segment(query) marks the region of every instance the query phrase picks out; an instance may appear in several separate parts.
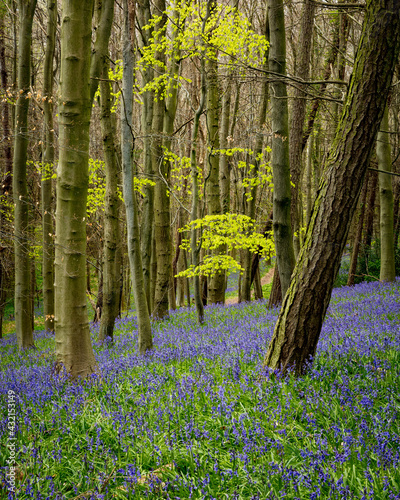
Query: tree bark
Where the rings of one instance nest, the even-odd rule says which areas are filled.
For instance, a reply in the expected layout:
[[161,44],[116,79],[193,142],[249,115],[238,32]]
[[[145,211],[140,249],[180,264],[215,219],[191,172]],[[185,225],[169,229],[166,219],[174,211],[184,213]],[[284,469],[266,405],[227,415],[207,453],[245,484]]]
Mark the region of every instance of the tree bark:
[[138,324],[138,344],[139,352],[143,354],[153,346],[149,313],[144,288],[143,274],[141,257],[137,203],[133,189],[133,174],[132,153],[134,149],[134,138],[132,126],[133,98],[133,71],[134,67],[133,54],[133,46],[131,34],[134,29],[129,16],[128,0],[124,0],[123,4],[124,12],[123,51],[123,75],[122,90],[124,95],[121,123],[122,172],[123,178],[123,197],[125,203],[127,226],[128,252]]
[[[381,255],[380,280],[390,282],[395,280],[395,263],[394,240],[394,226],[392,176],[388,174],[379,172],[380,214],[380,231]],[[377,144],[376,148],[379,170],[383,170],[388,172],[392,172],[391,147],[389,137],[389,124],[388,107],[386,106],[377,140]]]
[[327,162],[304,243],[296,265],[290,287],[285,297],[264,363],[268,367],[285,371],[293,369],[297,375],[303,373],[314,356],[322,325],[331,295],[333,284],[340,266],[341,256],[346,242],[350,222],[355,210],[385,106],[400,48],[400,21],[398,0],[368,0],[361,38],[343,112]]
[[360,213],[358,223],[357,230],[354,241],[351,258],[347,286],[354,286],[354,280],[357,267],[358,257],[361,243],[362,233],[364,223],[365,207],[367,194],[368,178],[368,174],[363,183],[360,205]]
[[[291,218],[294,240],[294,246],[295,256],[298,255],[300,248],[300,227],[299,198],[301,194],[302,162],[302,144],[304,123],[306,111],[306,99],[307,93],[305,84],[299,84],[295,87],[293,97],[290,124],[289,158],[290,168],[291,180],[294,185],[291,189]],[[299,40],[298,44],[299,48],[299,59],[297,67],[297,76],[303,80],[308,80],[309,76],[310,59],[314,20],[315,4],[310,0],[305,0],[302,10],[301,17],[301,24]]]
[[22,349],[33,346],[33,337],[32,318],[33,312],[30,299],[31,295],[30,262],[29,253],[30,249],[28,229],[28,208],[29,204],[27,180],[27,153],[29,132],[28,127],[28,113],[30,98],[28,94],[30,88],[31,68],[31,47],[33,18],[36,6],[36,0],[25,1],[19,0],[18,5],[20,26],[19,30],[18,61],[18,83],[19,93],[15,113],[15,131],[13,169],[13,177],[15,256],[15,318],[18,347]]
[[[282,297],[286,294],[290,281],[295,262],[290,214],[291,206],[291,191],[289,161],[288,107],[286,86],[283,80],[278,79],[271,84],[272,128],[272,164],[274,188],[273,197],[273,224],[277,262],[282,290]],[[268,6],[270,31],[269,65],[270,71],[284,75],[286,74],[286,52],[284,12],[282,0],[269,0]]]
[[82,3],[78,0],[63,2],[61,33],[61,57],[59,119],[59,141],[60,147],[57,182],[56,239],[55,264],[55,319],[57,364],[59,368],[63,366],[72,378],[85,377],[94,372],[97,368],[90,337],[86,299],[86,208],[88,184],[89,130],[91,109],[90,82],[91,29],[93,5],[93,0]]
[[[208,145],[207,161],[205,193],[208,215],[221,215],[221,203],[219,179],[219,163],[220,155],[219,124],[220,102],[218,78],[218,67],[216,58],[216,54],[212,53],[211,57],[206,60],[206,89],[207,89],[206,102],[207,147]],[[208,279],[208,304],[224,303],[225,299],[225,272],[218,271]],[[210,0],[209,7],[211,14],[216,7],[216,1]],[[212,254],[218,255],[222,249],[215,249]]]
[[43,311],[45,319],[45,329],[49,331],[54,331],[54,237],[52,199],[52,175],[54,171],[54,143],[55,139],[54,135],[53,112],[53,66],[57,20],[57,0],[47,0],[47,40],[44,64],[43,87],[43,105],[45,125],[45,144],[43,158],[42,180],[41,184],[42,190],[42,217],[43,239],[43,258],[42,265],[43,287]]
[[[154,212],[154,186],[146,186],[144,190],[145,195],[142,208],[141,245],[144,284],[145,292],[149,310],[150,315],[153,309],[153,296],[151,293],[151,260],[153,240]],[[152,128],[154,101],[154,90],[149,90],[143,93],[143,109],[141,118],[144,138],[144,177],[152,181],[157,173],[153,169],[152,154],[151,150],[152,144]],[[148,25],[151,15],[150,0],[138,0],[137,5],[137,17],[139,25],[141,28],[139,41],[142,48],[149,45],[150,41],[150,31],[143,29],[143,26]],[[154,75],[154,70],[152,66],[148,64],[142,75],[142,83],[143,87],[153,79]]]
[[[162,89],[160,89],[160,94],[157,100],[154,104],[153,113],[153,122],[152,129],[153,137],[152,146],[153,154],[152,158],[153,164],[153,170],[156,176],[155,182],[156,182],[154,194],[154,232],[156,248],[157,270],[155,287],[154,306],[153,314],[155,318],[161,319],[168,316],[168,294],[170,285],[171,271],[171,243],[170,220],[170,203],[168,193],[168,189],[165,182],[169,177],[169,163],[164,161],[163,141],[164,121],[166,109],[166,103],[162,96]],[[159,21],[155,27],[156,32],[164,29],[167,20],[165,0],[156,0],[155,7]],[[155,58],[164,68],[166,61],[165,54],[161,51],[157,51]]]
[[114,323],[118,314],[120,269],[118,256],[119,222],[119,203],[118,186],[119,174],[118,161],[115,144],[114,124],[112,123],[110,84],[107,80],[108,74],[108,63],[103,69],[103,79],[100,83],[101,107],[101,113],[100,117],[106,175],[106,191],[105,196],[103,266],[103,305],[99,335],[99,340],[105,340],[108,336],[113,340]]

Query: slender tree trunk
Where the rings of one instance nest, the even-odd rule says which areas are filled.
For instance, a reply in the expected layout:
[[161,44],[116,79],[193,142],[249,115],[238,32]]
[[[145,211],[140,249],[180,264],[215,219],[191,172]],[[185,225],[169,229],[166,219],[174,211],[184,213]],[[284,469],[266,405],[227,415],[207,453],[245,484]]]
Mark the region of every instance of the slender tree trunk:
[[339,270],[342,253],[347,239],[350,221],[356,209],[360,192],[384,110],[400,48],[400,21],[398,0],[367,0],[362,33],[343,113],[327,162],[304,243],[299,256],[289,289],[285,297],[264,363],[270,368],[284,370],[293,369],[297,375],[304,372],[315,353],[322,325],[331,295],[333,284]]
[[368,264],[372,241],[374,228],[374,222],[376,199],[377,186],[378,180],[378,176],[377,172],[371,171],[369,177],[368,189],[367,208],[365,230],[362,249],[363,253],[363,257],[365,264],[365,268],[368,269]]
[[362,233],[364,222],[365,209],[367,193],[368,179],[368,174],[364,181],[361,195],[360,208],[360,212],[356,235],[355,236],[352,253],[347,284],[347,286],[354,286],[354,280],[357,267],[358,257],[361,243]]
[[45,329],[49,331],[54,331],[54,235],[52,205],[52,176],[54,169],[54,143],[53,104],[53,63],[55,47],[55,42],[57,22],[57,0],[47,0],[47,12],[48,16],[47,25],[47,40],[44,65],[43,88],[43,104],[45,123],[45,145],[43,157],[42,182],[42,216],[43,238],[43,259],[42,264],[43,286],[43,311],[45,319]]
[[[337,15],[334,28],[334,38],[326,60],[323,78],[324,82],[326,82],[330,77],[337,57],[340,41],[340,19]],[[310,112],[308,116],[307,124],[302,141],[302,149],[304,150],[307,144],[308,139],[313,129],[317,114],[318,111],[324,95],[328,84],[326,83],[321,83],[319,87],[319,93],[320,97],[315,99],[312,104]]]
[[[290,214],[291,206],[291,193],[289,159],[288,104],[286,86],[283,80],[278,79],[271,84],[272,126],[272,164],[274,188],[273,197],[273,224],[277,262],[282,290],[282,297],[286,294],[290,281],[295,262]],[[282,0],[269,0],[268,6],[269,10],[270,39],[269,62],[269,67],[272,72],[286,75],[286,52],[284,12]]]
[[[153,169],[156,175],[155,195],[154,204],[154,224],[157,266],[157,271],[155,287],[154,308],[153,313],[154,317],[161,319],[168,315],[168,294],[170,285],[171,271],[171,243],[170,220],[170,203],[168,193],[168,189],[165,183],[169,177],[169,163],[164,161],[163,142],[164,118],[166,107],[165,100],[159,96],[158,101],[154,103],[153,114],[153,124],[152,128],[153,136],[153,143],[152,147],[153,153]],[[165,0],[156,0],[155,7],[157,14],[160,18],[155,28],[156,31],[163,29],[167,21]],[[165,54],[161,51],[157,51],[155,57],[158,62],[165,67]]]
[[[5,98],[0,102],[1,120],[3,138],[1,148],[3,152],[4,169],[0,168],[0,231],[5,230],[6,220],[6,215],[10,210],[8,201],[12,195],[12,161],[11,138],[10,127],[9,104]],[[5,239],[2,235],[2,240],[3,244],[0,245],[0,338],[2,338],[2,332],[3,318],[8,294],[9,282],[8,275],[11,270],[7,270],[11,250],[4,245]],[[6,35],[4,23],[4,12],[0,14],[0,87],[4,96],[8,88],[8,74],[6,64]]]
[[[301,196],[302,160],[302,144],[304,123],[306,111],[306,98],[307,94],[305,85],[299,84],[294,89],[294,98],[292,102],[292,108],[290,124],[290,132],[289,155],[291,180],[294,185],[291,190],[291,217],[294,240],[294,246],[295,256],[298,255],[300,248],[300,219],[299,200]],[[310,59],[314,21],[315,4],[310,0],[305,0],[302,10],[301,17],[301,23],[299,41],[299,59],[297,67],[297,76],[304,80],[308,80],[309,76]]]
[[[263,134],[266,118],[269,96],[269,83],[265,82],[262,88],[261,100],[257,124],[258,132],[255,143],[254,152],[255,160],[254,167],[249,175],[254,179],[257,179],[259,172],[259,167],[261,160],[258,159],[263,151]],[[253,254],[248,250],[243,250],[243,262],[244,272],[241,278],[240,297],[240,301],[251,301],[251,286],[254,276],[252,273]],[[256,205],[258,189],[257,183],[250,186],[249,199],[246,203],[246,214],[254,221],[256,217]],[[265,23],[264,35],[269,42],[270,37],[269,30],[269,20],[267,15]],[[268,71],[268,48],[265,54],[265,61],[264,68]]]
[[[153,296],[151,293],[151,260],[153,240],[152,238],[154,223],[154,186],[146,186],[142,210],[141,245],[143,273],[145,292],[150,315],[153,309]],[[152,129],[154,98],[154,90],[149,90],[143,93],[143,99],[142,124],[144,139],[144,173],[145,177],[153,182],[156,173],[153,169],[152,154],[151,150],[152,144]],[[138,10],[138,22],[141,27],[140,34],[140,43],[141,47],[149,46],[150,41],[150,31],[142,28],[148,24],[151,17],[150,0],[137,1]],[[142,83],[143,87],[153,79],[154,75],[154,68],[150,65],[143,70],[142,79]]]
[[[205,191],[208,215],[221,215],[221,205],[219,179],[219,161],[220,157],[219,124],[220,102],[218,78],[218,68],[217,61],[212,57],[206,61],[206,86],[207,90],[206,103],[207,109],[206,118],[208,147],[207,160],[207,174]],[[225,272],[218,271],[208,279],[208,303],[212,304],[225,302]],[[215,1],[210,1],[210,13],[215,9]],[[224,249],[220,248],[213,251],[217,256]]]
[[111,110],[111,103],[110,84],[107,80],[108,73],[107,71],[108,65],[105,65],[103,76],[104,80],[100,82],[101,105],[101,114],[100,119],[105,163],[106,177],[105,209],[104,220],[103,279],[103,307],[99,335],[99,340],[104,340],[108,337],[113,338],[113,334],[115,319],[118,314],[119,292],[119,278],[120,278],[118,253],[119,225],[119,207],[118,184],[119,176],[118,161],[116,152],[114,128],[112,121]]
[[19,0],[18,5],[20,26],[19,30],[18,71],[18,84],[19,92],[15,114],[15,130],[13,172],[14,217],[15,255],[15,316],[18,347],[22,349],[33,345],[32,310],[30,298],[31,294],[30,265],[29,250],[28,211],[29,201],[28,197],[27,174],[26,164],[29,132],[28,127],[29,92],[30,84],[31,50],[32,28],[33,18],[36,6],[36,0],[25,1]]
[[[198,219],[199,211],[199,180],[198,182],[199,172],[196,161],[197,143],[200,120],[204,107],[206,99],[206,83],[204,53],[200,60],[201,68],[201,91],[199,105],[195,113],[192,131],[190,160],[191,164],[192,188],[192,196],[191,221]],[[200,324],[204,322],[204,307],[202,297],[201,281],[199,276],[194,276],[194,299],[198,321]],[[199,267],[201,246],[198,242],[198,232],[194,225],[191,229],[190,241],[191,243],[191,252],[192,264],[194,268]],[[202,33],[204,33],[206,23],[210,14],[208,2],[206,14],[203,20],[202,27]]]
[[132,92],[133,86],[133,71],[134,67],[133,54],[133,34],[134,19],[131,11],[129,11],[128,0],[123,0],[124,16],[123,45],[123,105],[121,124],[122,167],[123,181],[123,195],[126,211],[128,247],[128,253],[132,279],[132,283],[139,329],[138,336],[138,347],[140,353],[144,353],[153,347],[150,319],[145,295],[140,245],[137,202],[133,189],[133,174],[132,153],[134,149],[134,138],[132,126],[133,96]]
[[[395,255],[394,248],[393,199],[392,178],[391,174],[379,173],[380,213],[380,229],[381,251],[380,281],[395,281]],[[392,170],[391,147],[389,137],[389,118],[388,107],[386,106],[377,140],[377,145],[376,149],[379,169],[384,171],[391,172]]]
[[56,237],[55,266],[55,319],[57,363],[60,369],[63,365],[72,378],[85,377],[97,369],[90,337],[86,299],[86,208],[88,184],[89,134],[91,106],[90,87],[91,26],[92,20],[93,0],[82,3],[78,0],[63,2],[61,33],[61,60],[59,116],[59,140],[60,148],[57,181]]

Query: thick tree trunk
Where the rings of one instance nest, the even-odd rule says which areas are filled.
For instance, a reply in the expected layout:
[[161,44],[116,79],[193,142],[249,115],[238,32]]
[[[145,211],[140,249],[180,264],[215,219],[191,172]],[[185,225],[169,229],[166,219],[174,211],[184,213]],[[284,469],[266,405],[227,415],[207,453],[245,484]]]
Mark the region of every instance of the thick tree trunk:
[[[392,175],[384,173],[379,173],[380,213],[380,231],[381,253],[380,281],[395,281],[395,263],[394,240],[394,227]],[[386,106],[384,115],[382,120],[380,132],[378,133],[376,150],[379,170],[383,170],[388,172],[392,172],[391,147],[389,137],[389,124],[388,107]]]
[[101,125],[106,175],[106,182],[104,226],[103,271],[103,305],[99,335],[99,340],[104,340],[108,337],[113,338],[114,323],[118,314],[120,269],[117,249],[119,237],[119,206],[118,185],[119,175],[118,160],[115,145],[114,127],[112,122],[110,84],[107,80],[107,71],[108,65],[105,65],[103,73],[104,80],[100,82],[101,106]]
[[144,288],[143,274],[141,257],[137,203],[133,189],[133,173],[132,154],[134,147],[134,139],[132,127],[133,96],[132,92],[134,63],[133,58],[133,42],[131,35],[133,29],[133,21],[129,15],[128,0],[124,0],[123,4],[124,12],[123,53],[123,77],[122,88],[124,97],[121,124],[122,171],[123,177],[123,195],[126,211],[128,248],[128,252],[132,281],[139,330],[138,335],[138,347],[141,354],[152,348],[153,344],[149,313]]
[[[291,219],[294,238],[294,247],[295,255],[298,255],[300,248],[300,220],[299,199],[301,195],[302,161],[302,144],[304,123],[306,111],[306,100],[307,94],[305,85],[299,84],[295,87],[293,97],[290,124],[289,160],[290,164],[291,181],[294,185],[291,190]],[[298,44],[299,48],[299,60],[297,66],[297,76],[304,80],[308,80],[310,63],[311,47],[314,23],[314,18],[315,4],[310,0],[305,0],[302,10],[301,17],[301,23],[299,40]]]
[[55,41],[57,22],[57,0],[47,0],[47,7],[48,18],[47,23],[47,40],[44,65],[43,88],[43,94],[44,98],[43,105],[45,124],[45,145],[43,157],[42,182],[42,217],[43,239],[43,259],[42,264],[43,286],[43,311],[45,319],[45,329],[49,331],[54,331],[54,235],[52,207],[52,175],[54,171],[54,146],[53,103],[53,63],[55,47]]
[[297,374],[303,373],[315,354],[322,325],[331,295],[333,284],[340,266],[341,256],[346,242],[350,222],[356,208],[362,184],[382,117],[400,48],[400,21],[398,0],[368,0],[360,43],[341,120],[327,162],[304,243],[300,253],[289,289],[285,297],[264,363],[268,368],[285,370],[294,369]]
[[18,71],[18,83],[19,93],[15,113],[15,130],[13,172],[14,219],[15,253],[15,316],[18,347],[22,349],[33,345],[33,337],[32,318],[33,312],[30,299],[31,295],[29,246],[28,221],[28,205],[29,207],[26,164],[29,132],[28,127],[28,112],[30,100],[28,94],[30,86],[31,48],[33,18],[36,6],[36,0],[25,1],[19,0],[18,5],[20,26],[19,30]]
[[57,182],[56,239],[55,266],[55,309],[56,353],[59,366],[63,365],[72,378],[84,377],[96,371],[96,362],[91,343],[86,302],[86,209],[88,181],[89,133],[91,107],[90,86],[91,27],[93,6],[93,0],[82,3],[78,0],[63,2],[61,33],[61,62],[59,116],[59,141],[60,147]]
[[[272,90],[271,94],[272,116],[272,164],[274,188],[273,197],[273,224],[277,262],[282,290],[283,297],[288,289],[295,262],[290,214],[291,206],[291,193],[289,159],[288,104],[286,86],[283,80],[278,79],[271,84]],[[282,0],[268,0],[270,35],[269,67],[272,72],[286,75],[286,52],[284,12]]]

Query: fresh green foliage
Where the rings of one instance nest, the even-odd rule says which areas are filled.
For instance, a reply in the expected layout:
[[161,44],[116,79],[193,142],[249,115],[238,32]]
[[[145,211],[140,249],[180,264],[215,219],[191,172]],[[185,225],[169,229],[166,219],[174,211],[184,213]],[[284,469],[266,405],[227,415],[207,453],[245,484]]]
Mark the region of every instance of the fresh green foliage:
[[[192,228],[198,229],[201,236],[200,245],[206,250],[214,250],[224,248],[227,253],[220,255],[207,255],[201,263],[197,267],[191,266],[186,270],[179,273],[177,276],[188,277],[192,277],[197,275],[210,276],[224,269],[229,274],[238,270],[243,272],[243,268],[240,265],[229,253],[233,250],[239,250],[246,249],[253,253],[258,253],[264,258],[271,258],[274,254],[274,247],[272,231],[267,240],[263,234],[256,232],[256,226],[254,221],[250,217],[239,214],[224,214],[222,215],[208,215],[201,219],[196,219],[179,230],[182,232],[190,232]],[[189,239],[183,239],[181,249],[190,250],[190,244]]]
[[265,37],[254,32],[251,28],[251,24],[245,15],[232,6],[218,4],[207,20],[204,32],[202,26],[206,11],[206,2],[197,3],[193,0],[188,2],[184,1],[171,4],[167,9],[167,21],[161,30],[156,29],[161,19],[160,15],[153,16],[143,29],[151,31],[152,35],[149,44],[142,48],[142,56],[137,62],[137,69],[142,72],[146,67],[151,66],[157,69],[155,78],[140,89],[139,94],[153,89],[156,94],[156,99],[164,99],[170,95],[170,89],[190,80],[179,74],[170,74],[165,64],[156,57],[156,53],[163,52],[168,60],[177,57],[178,50],[183,59],[203,56],[214,59],[223,57],[228,70],[246,65],[259,65],[263,63],[268,43]]

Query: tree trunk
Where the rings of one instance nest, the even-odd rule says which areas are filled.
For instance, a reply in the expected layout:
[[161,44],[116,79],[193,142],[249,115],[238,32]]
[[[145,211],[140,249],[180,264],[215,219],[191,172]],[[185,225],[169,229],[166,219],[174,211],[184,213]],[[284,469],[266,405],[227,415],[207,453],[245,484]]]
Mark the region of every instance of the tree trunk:
[[99,332],[99,340],[104,340],[108,337],[113,338],[114,323],[118,314],[119,294],[119,280],[120,276],[119,263],[117,252],[119,235],[119,201],[118,188],[119,172],[117,155],[115,145],[114,125],[112,122],[110,84],[107,80],[108,74],[108,64],[104,66],[103,79],[100,84],[101,104],[101,112],[100,116],[106,175],[105,211],[104,216],[104,237],[103,260],[103,307]]
[[18,83],[19,93],[15,113],[15,137],[14,144],[13,177],[15,256],[15,315],[17,342],[20,349],[26,348],[33,345],[32,310],[30,298],[31,297],[30,262],[29,253],[30,249],[28,229],[28,205],[29,207],[26,164],[29,132],[28,127],[28,112],[30,99],[28,95],[30,84],[32,25],[37,0],[24,1],[19,0],[18,5],[20,26],[19,30],[18,71]]
[[[254,149],[254,156],[255,160],[254,167],[248,175],[254,179],[257,179],[259,172],[259,166],[261,162],[259,158],[263,152],[263,145],[264,139],[263,135],[266,119],[267,110],[269,98],[269,84],[266,80],[263,85],[262,90],[257,125],[258,133],[256,137]],[[246,248],[243,252],[243,264],[244,271],[240,281],[239,301],[251,301],[251,287],[254,277],[252,271],[253,254]],[[256,205],[258,189],[257,183],[250,186],[249,199],[245,201],[246,215],[255,221],[256,215]],[[269,28],[269,20],[267,14],[266,18],[264,32],[266,38],[269,42],[270,37]],[[264,70],[268,70],[268,48],[265,54]]]
[[374,228],[374,220],[376,200],[376,195],[378,179],[378,175],[377,172],[371,171],[369,177],[368,190],[367,207],[365,230],[362,248],[364,264],[364,268],[368,269],[368,264],[372,241]]
[[[219,180],[219,163],[220,155],[219,151],[220,147],[219,134],[219,115],[220,111],[218,75],[218,68],[216,59],[213,56],[206,61],[206,87],[207,91],[206,100],[206,114],[207,136],[208,147],[207,160],[205,193],[207,206],[207,211],[208,215],[221,215],[221,204]],[[225,299],[225,272],[219,271],[208,278],[208,304],[224,303]],[[215,9],[216,4],[214,0],[210,2],[210,13]],[[216,255],[221,254],[222,249],[216,249],[212,253]]]
[[[393,199],[392,176],[389,174],[379,172],[380,214],[380,231],[381,253],[380,281],[395,281],[395,266],[393,208]],[[388,172],[392,172],[391,147],[389,137],[389,124],[388,107],[386,106],[379,133],[378,133],[376,150],[379,170],[383,170]]]
[[340,266],[341,256],[347,239],[350,221],[356,209],[360,192],[384,110],[400,48],[400,21],[398,0],[368,0],[360,43],[341,120],[328,158],[304,244],[300,252],[289,290],[285,297],[264,363],[268,367],[285,371],[293,369],[297,375],[303,373],[314,356],[322,325],[331,295],[333,284]]
[[354,280],[357,267],[358,258],[361,242],[363,226],[364,222],[365,208],[367,194],[368,178],[368,173],[363,183],[360,205],[360,212],[358,224],[353,246],[349,271],[347,286],[354,286]]
[[[146,186],[144,190],[145,196],[143,202],[142,213],[141,238],[141,247],[144,283],[146,297],[150,314],[152,313],[153,305],[153,297],[151,293],[151,260],[153,240],[154,214],[154,186]],[[144,139],[144,177],[154,182],[154,177],[157,172],[153,170],[152,153],[152,128],[154,101],[154,90],[149,90],[143,93],[143,108],[141,117]],[[149,45],[151,35],[149,30],[143,29],[143,26],[148,25],[151,15],[150,0],[138,0],[137,5],[137,17],[140,28],[140,46],[144,47]],[[142,78],[142,83],[143,87],[153,79],[154,75],[154,68],[149,64],[143,71]]]
[[[164,117],[166,109],[166,102],[161,96],[163,89],[160,89],[160,94],[157,100],[154,104],[153,113],[153,124],[152,128],[153,138],[152,151],[153,149],[153,170],[156,176],[155,180],[154,207],[154,225],[156,249],[157,271],[155,287],[154,308],[153,313],[154,317],[161,319],[168,316],[168,294],[170,285],[171,269],[171,242],[170,219],[170,204],[167,187],[165,183],[169,176],[169,163],[164,161],[163,141],[162,137],[164,129]],[[155,27],[155,31],[163,30],[167,21],[165,0],[156,0],[155,7],[159,21]],[[165,68],[165,54],[161,51],[156,51],[155,59]]]
[[42,264],[43,286],[43,311],[45,319],[45,329],[49,331],[54,331],[54,237],[52,206],[52,175],[54,171],[54,145],[55,139],[54,135],[53,112],[53,63],[55,47],[55,42],[57,22],[57,0],[47,0],[47,7],[48,18],[47,23],[47,40],[44,65],[43,88],[43,105],[45,124],[45,145],[43,157],[42,182],[42,216],[43,238],[43,259]]
[[78,0],[63,2],[61,33],[61,57],[59,119],[59,141],[60,147],[57,182],[56,239],[55,266],[55,310],[56,352],[59,369],[62,365],[72,378],[83,377],[95,372],[97,368],[90,337],[86,299],[86,208],[88,183],[89,135],[90,116],[91,110],[90,83],[91,26],[92,20],[93,0],[82,3]]
[[[291,189],[291,219],[294,238],[294,246],[295,256],[298,255],[300,248],[300,239],[299,235],[301,226],[300,222],[299,197],[301,197],[302,159],[302,144],[304,123],[306,111],[306,102],[307,93],[305,85],[299,84],[294,89],[291,114],[290,129],[289,156],[291,180],[294,185]],[[297,76],[303,80],[308,80],[309,76],[310,59],[314,20],[315,4],[310,0],[306,0],[302,7],[300,33],[298,45],[299,47],[299,59],[297,67]]]
[[[0,231],[5,230],[7,215],[10,211],[8,200],[12,197],[12,161],[11,138],[10,127],[9,104],[6,99],[0,101],[1,121],[3,138],[1,148],[3,152],[4,170],[0,168]],[[2,243],[0,246],[0,338],[2,338],[2,332],[3,318],[8,294],[9,282],[8,275],[10,271],[7,267],[11,256],[11,249],[5,245],[6,238],[2,235]],[[4,22],[5,11],[0,14],[0,86],[2,94],[5,95],[8,88],[8,74],[6,64],[6,36]]]
[[144,288],[143,274],[141,257],[137,203],[133,187],[133,174],[132,153],[134,149],[134,139],[132,127],[133,96],[132,92],[133,86],[133,71],[134,67],[132,34],[134,27],[128,5],[128,0],[124,0],[123,4],[124,12],[123,51],[123,73],[122,90],[124,95],[121,125],[122,166],[123,182],[123,195],[126,211],[128,248],[128,252],[138,324],[138,344],[139,352],[143,354],[153,348],[152,336],[149,313]]
[[[272,164],[274,188],[273,197],[273,224],[277,262],[282,290],[282,297],[286,294],[290,281],[295,262],[290,214],[291,206],[291,191],[289,161],[288,107],[286,85],[283,80],[277,79],[271,84],[272,90],[271,96],[272,116]],[[269,70],[284,75],[286,74],[286,52],[284,12],[282,0],[269,0],[268,6],[270,31]]]

